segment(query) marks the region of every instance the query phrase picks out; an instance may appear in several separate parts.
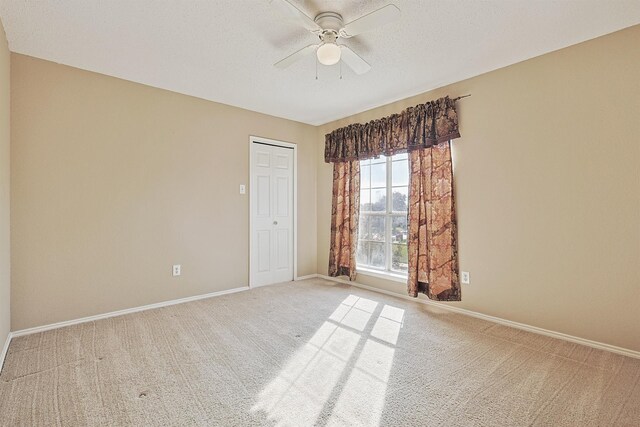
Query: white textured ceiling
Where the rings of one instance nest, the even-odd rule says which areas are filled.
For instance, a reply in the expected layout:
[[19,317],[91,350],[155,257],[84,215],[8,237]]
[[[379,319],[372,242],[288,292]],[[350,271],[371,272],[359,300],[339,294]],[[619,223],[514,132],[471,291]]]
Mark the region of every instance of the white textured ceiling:
[[320,124],[514,63],[640,23],[640,0],[380,0],[360,1],[338,0],[290,0],[311,16],[329,10],[341,13],[347,22],[391,2],[402,10],[402,19],[378,30],[343,41],[374,66],[368,74],[357,76],[343,66],[343,80],[338,79],[338,67],[319,67],[319,80],[315,79],[315,60],[312,56],[285,70],[275,69],[273,63],[318,39],[294,23],[284,20],[267,0],[0,0],[0,14],[12,51],[173,91],[315,125]]

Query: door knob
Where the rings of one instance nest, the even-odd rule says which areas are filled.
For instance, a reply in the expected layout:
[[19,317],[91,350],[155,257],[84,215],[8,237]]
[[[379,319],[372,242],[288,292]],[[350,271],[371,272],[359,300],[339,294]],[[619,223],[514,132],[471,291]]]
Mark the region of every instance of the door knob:
[[273,221],[273,225],[278,225],[278,222],[277,221]]

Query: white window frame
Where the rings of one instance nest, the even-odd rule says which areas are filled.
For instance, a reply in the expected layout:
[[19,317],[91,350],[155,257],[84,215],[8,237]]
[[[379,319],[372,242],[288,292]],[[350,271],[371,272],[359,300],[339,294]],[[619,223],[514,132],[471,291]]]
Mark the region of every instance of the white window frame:
[[[407,272],[392,270],[392,252],[393,248],[392,235],[392,221],[393,217],[408,216],[408,200],[409,182],[407,182],[407,212],[393,211],[393,169],[392,165],[394,156],[385,157],[386,177],[386,211],[368,211],[359,213],[360,219],[365,215],[371,217],[376,216],[385,218],[385,242],[367,239],[361,239],[358,236],[358,241],[363,240],[369,242],[380,243],[384,243],[385,249],[385,269],[377,268],[373,266],[363,265],[356,263],[356,272],[362,274],[406,283],[408,275]],[[408,217],[407,219],[407,234],[408,232]],[[370,165],[370,177],[372,169]],[[406,159],[408,165],[408,155]],[[371,199],[369,203],[373,203]]]

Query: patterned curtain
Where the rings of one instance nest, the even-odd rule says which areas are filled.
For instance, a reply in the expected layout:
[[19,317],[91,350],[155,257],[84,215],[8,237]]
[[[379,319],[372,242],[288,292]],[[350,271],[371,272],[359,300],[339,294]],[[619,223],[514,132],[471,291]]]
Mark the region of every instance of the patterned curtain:
[[408,260],[409,264],[408,293],[416,298],[418,292],[425,293],[430,299],[442,301],[461,301],[461,295],[458,277],[457,246],[457,238],[450,141],[428,148],[409,152],[410,178],[410,185],[408,223]]
[[342,276],[348,276],[350,280],[355,280],[356,272],[356,257],[360,196],[360,167],[359,160],[334,163],[333,168],[333,190],[329,263],[329,275],[333,277]]
[[334,130],[325,136],[325,162],[334,163],[334,177],[329,275],[334,276],[345,275],[355,280],[355,259],[356,255],[359,201],[359,160],[409,152],[410,180],[408,223],[408,260],[409,264],[408,293],[416,298],[420,291],[431,299],[443,301],[460,301],[461,297],[458,276],[457,241],[450,140],[460,137],[456,104],[457,98],[452,100],[449,96],[408,108],[399,113],[363,124],[358,123]]
[[408,108],[399,113],[363,124],[356,123],[333,131],[325,136],[325,162],[338,162],[376,158],[382,155],[390,156],[399,153],[427,148],[460,137],[458,126],[458,118],[455,104],[456,99],[446,97]]

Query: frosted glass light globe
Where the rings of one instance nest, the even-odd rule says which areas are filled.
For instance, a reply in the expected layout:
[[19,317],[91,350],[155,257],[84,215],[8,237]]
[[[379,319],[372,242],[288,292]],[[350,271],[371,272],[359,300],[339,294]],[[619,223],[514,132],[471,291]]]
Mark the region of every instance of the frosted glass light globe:
[[336,64],[340,60],[341,56],[341,50],[337,44],[333,43],[323,43],[317,50],[317,55],[318,61],[322,64],[327,66]]

